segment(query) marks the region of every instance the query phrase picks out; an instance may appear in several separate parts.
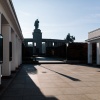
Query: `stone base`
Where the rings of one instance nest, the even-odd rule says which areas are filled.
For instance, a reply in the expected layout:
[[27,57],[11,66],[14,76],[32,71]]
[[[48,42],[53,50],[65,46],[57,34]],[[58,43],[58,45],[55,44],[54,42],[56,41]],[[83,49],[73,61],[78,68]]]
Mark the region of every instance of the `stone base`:
[[34,29],[33,36],[33,54],[40,55],[42,52],[42,34],[40,29]]
[[41,33],[41,30],[39,29],[34,29],[34,32],[32,33]]

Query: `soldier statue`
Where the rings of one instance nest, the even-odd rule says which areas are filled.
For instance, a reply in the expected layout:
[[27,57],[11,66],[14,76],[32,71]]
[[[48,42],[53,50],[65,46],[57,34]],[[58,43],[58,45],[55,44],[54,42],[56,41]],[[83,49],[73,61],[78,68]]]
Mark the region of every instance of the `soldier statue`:
[[37,29],[39,28],[39,20],[37,19],[34,24],[36,30]]

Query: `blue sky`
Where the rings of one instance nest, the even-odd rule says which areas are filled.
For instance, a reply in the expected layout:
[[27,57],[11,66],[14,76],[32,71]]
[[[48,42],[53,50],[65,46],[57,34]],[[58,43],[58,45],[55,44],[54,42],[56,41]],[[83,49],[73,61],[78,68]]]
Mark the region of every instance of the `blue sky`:
[[12,0],[16,11],[17,15],[22,31],[24,38],[32,38],[32,33],[34,29],[34,23],[36,19],[39,19],[40,23],[39,24],[39,28],[41,29],[43,38],[60,39],[64,39],[68,33],[69,33],[74,36],[75,36],[76,40],[74,41],[79,42],[84,42],[88,37],[88,32],[89,32],[98,28],[100,28],[100,0]]

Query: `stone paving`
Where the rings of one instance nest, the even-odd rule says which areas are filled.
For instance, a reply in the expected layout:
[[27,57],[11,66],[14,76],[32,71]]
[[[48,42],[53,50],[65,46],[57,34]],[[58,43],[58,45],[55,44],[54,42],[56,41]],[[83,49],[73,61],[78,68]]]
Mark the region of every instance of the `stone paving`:
[[28,65],[23,65],[23,66],[11,84],[7,89],[0,100],[100,100],[100,68],[95,68],[83,65],[79,65],[61,64],[47,64],[35,65],[29,64],[31,65],[26,64]]

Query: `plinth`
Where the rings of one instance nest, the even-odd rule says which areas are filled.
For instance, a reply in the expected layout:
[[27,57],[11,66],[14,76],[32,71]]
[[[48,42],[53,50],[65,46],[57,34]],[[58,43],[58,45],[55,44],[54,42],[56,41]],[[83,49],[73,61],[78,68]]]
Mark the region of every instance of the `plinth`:
[[42,34],[40,29],[34,29],[33,34],[33,54],[40,55],[38,54],[42,54]]

